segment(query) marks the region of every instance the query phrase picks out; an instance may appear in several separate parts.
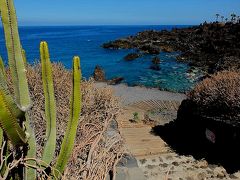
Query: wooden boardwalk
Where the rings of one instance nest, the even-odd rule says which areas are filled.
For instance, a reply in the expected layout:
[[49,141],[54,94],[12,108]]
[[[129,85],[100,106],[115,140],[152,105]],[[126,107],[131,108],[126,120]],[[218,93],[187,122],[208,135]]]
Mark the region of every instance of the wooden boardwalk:
[[[118,122],[120,126],[120,130],[126,142],[126,147],[131,154],[137,158],[139,157],[152,155],[156,155],[170,152],[169,148],[166,144],[160,137],[155,135],[151,133],[151,127],[148,125],[143,124],[142,120],[145,112],[151,110],[155,109],[164,110],[168,109],[171,110],[175,110],[179,107],[179,103],[175,102],[167,101],[157,101],[152,100],[148,101],[144,101],[135,103],[125,108],[121,114],[118,119]],[[138,112],[140,121],[136,123],[134,123],[130,121],[133,117],[133,112]],[[173,119],[168,119],[169,122]],[[166,121],[166,119],[163,120]]]

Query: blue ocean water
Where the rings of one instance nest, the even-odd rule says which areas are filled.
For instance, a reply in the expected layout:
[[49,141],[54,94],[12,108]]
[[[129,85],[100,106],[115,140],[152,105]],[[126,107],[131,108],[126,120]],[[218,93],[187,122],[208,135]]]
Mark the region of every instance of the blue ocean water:
[[[125,78],[124,82],[130,85],[142,85],[152,87],[158,87],[161,89],[182,92],[187,90],[193,86],[195,82],[194,78],[187,73],[189,66],[186,64],[176,62],[175,57],[176,53],[162,53],[159,55],[161,60],[160,66],[162,70],[158,71],[150,70],[152,56],[148,55],[130,62],[123,61],[123,57],[133,50],[112,50],[104,49],[100,46],[106,42],[131,35],[144,30],[164,30],[162,29],[170,30],[175,27],[181,28],[185,26],[69,26],[65,27],[61,26],[62,27],[20,27],[19,29],[22,45],[26,52],[28,62],[33,63],[39,60],[39,45],[40,41],[44,40],[48,42],[50,51],[51,60],[56,62],[59,61],[63,63],[66,68],[71,68],[71,63],[73,55],[79,55],[81,58],[81,63],[83,75],[85,78],[89,78],[92,74],[96,65],[99,65],[103,67],[106,73],[108,79],[121,76]],[[0,27],[0,53],[5,60],[7,59],[6,48],[5,48],[3,31]]]

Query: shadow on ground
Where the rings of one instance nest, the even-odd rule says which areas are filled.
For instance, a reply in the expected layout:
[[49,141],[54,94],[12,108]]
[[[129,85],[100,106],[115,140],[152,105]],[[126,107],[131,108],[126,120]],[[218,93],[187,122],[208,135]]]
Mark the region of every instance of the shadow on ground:
[[[200,120],[193,116],[189,114],[187,118],[180,115],[181,113],[181,106],[178,114],[178,118],[174,121],[162,126],[156,126],[152,129],[152,133],[159,136],[177,153],[181,155],[192,155],[196,159],[206,159],[210,165],[211,164],[222,165],[229,173],[233,173],[240,170],[240,132],[239,127],[234,127],[230,125],[220,122],[212,121],[208,119],[202,119]],[[206,132],[211,132],[210,136],[212,141],[206,138]],[[184,112],[186,116],[187,112]]]

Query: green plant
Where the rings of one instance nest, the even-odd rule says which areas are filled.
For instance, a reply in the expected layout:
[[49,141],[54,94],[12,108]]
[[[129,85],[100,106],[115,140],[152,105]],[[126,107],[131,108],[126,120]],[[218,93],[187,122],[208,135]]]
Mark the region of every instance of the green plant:
[[133,119],[135,122],[139,121],[139,116],[138,112],[134,112],[133,115]]
[[47,139],[46,142],[42,158],[44,162],[48,163],[48,165],[51,161],[54,155],[56,144],[56,106],[54,94],[53,80],[52,75],[52,70],[49,53],[48,46],[46,42],[41,42],[40,47],[41,64],[42,72],[42,79],[44,92],[45,100],[45,114],[47,123],[46,136]]
[[60,171],[61,172],[63,172],[66,165],[71,154],[72,150],[74,146],[74,142],[77,130],[78,123],[81,107],[81,97],[80,86],[81,74],[79,73],[80,67],[80,61],[79,57],[75,56],[73,62],[73,83],[72,96],[70,102],[70,106],[71,106],[70,110],[70,114],[69,121],[66,133],[64,138],[63,141],[58,159],[56,163],[56,169]]
[[[8,54],[8,60],[14,92],[13,96],[8,89],[8,83],[2,58],[0,58],[0,124],[2,129],[0,131],[0,142],[4,141],[5,144],[12,144],[8,147],[13,152],[9,154],[13,160],[14,158],[14,166],[7,171],[2,178],[35,179],[37,170],[42,168],[44,169],[50,167],[51,173],[43,172],[47,175],[59,178],[64,171],[66,165],[71,154],[73,147],[81,109],[81,81],[80,58],[76,56],[73,59],[73,71],[72,79],[73,85],[70,109],[71,113],[69,118],[68,127],[64,137],[59,156],[57,157],[57,161],[53,169],[51,164],[54,159],[56,140],[56,107],[53,84],[52,69],[48,50],[48,46],[46,42],[41,42],[40,46],[40,50],[42,73],[42,78],[45,100],[45,114],[47,127],[46,132],[46,141],[40,165],[36,159],[36,145],[35,136],[30,121],[34,121],[29,115],[29,111],[31,108],[31,102],[26,75],[26,57],[25,52],[22,48],[19,37],[17,21],[13,0],[0,0],[0,9]],[[2,166],[0,171],[4,171],[4,166]]]

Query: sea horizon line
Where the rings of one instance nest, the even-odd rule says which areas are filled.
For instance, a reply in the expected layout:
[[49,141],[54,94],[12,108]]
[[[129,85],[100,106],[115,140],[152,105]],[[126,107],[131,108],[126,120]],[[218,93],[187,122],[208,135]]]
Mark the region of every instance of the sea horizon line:
[[[115,27],[113,26],[118,27],[123,26],[121,27],[128,26],[136,27],[145,26],[196,26],[199,24],[145,24],[133,25],[129,24],[131,25],[126,24],[124,25],[121,24],[107,25],[108,24],[104,25],[100,24],[94,25],[79,25],[75,24],[77,25],[71,25],[63,24],[61,25],[19,25],[19,27],[94,27],[98,26],[99,28],[99,26],[112,27],[110,26]],[[2,25],[0,25],[0,28],[2,28]]]

